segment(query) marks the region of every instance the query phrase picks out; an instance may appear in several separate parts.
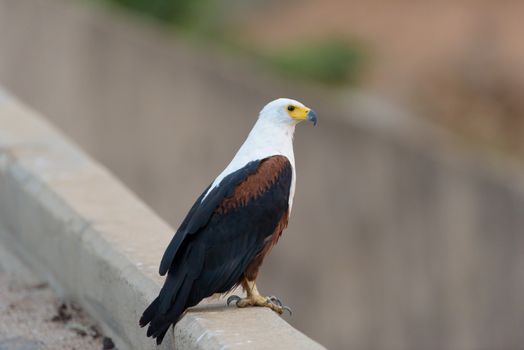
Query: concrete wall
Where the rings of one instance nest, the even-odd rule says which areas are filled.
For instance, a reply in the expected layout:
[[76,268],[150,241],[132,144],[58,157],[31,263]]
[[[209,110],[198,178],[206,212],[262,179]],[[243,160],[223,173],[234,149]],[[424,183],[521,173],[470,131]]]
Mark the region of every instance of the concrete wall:
[[[138,320],[143,310],[156,296],[160,288],[160,279],[157,273],[157,263],[173,231],[105,170],[72,145],[37,115],[0,91],[0,218],[0,246],[19,256],[41,276],[45,278],[63,298],[72,300],[79,304],[99,322],[104,332],[114,338],[118,349],[157,349],[154,340],[146,338],[144,329],[139,329]],[[264,308],[239,309],[234,307],[225,307],[223,300],[210,303],[203,303],[186,314],[175,328],[175,342],[170,331],[160,349],[189,349],[194,350],[247,348],[252,349],[285,348],[319,350],[323,348],[293,328],[272,311]],[[262,324],[265,332],[259,332]]]
[[325,93],[273,79],[268,73],[203,46],[192,44],[144,24],[79,4],[56,0],[0,0],[0,81],[62,128],[94,157],[102,162],[170,223],[177,226],[198,194],[221,171],[248,132],[260,107],[273,97],[286,96],[301,99],[320,113],[319,127],[299,126],[295,144],[298,172],[297,192],[291,224],[263,268],[260,285],[263,292],[278,295],[296,311],[289,322],[332,349],[515,349],[523,345],[524,303],[524,171],[499,159],[480,157],[453,144],[447,136],[381,103],[367,98],[327,97]]

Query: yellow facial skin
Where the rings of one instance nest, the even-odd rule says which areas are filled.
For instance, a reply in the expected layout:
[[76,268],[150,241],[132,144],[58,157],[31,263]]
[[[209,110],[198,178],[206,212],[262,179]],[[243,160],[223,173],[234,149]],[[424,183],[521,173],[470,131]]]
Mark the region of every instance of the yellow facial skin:
[[293,105],[288,105],[286,108],[288,113],[291,118],[295,120],[300,121],[308,120],[308,115],[311,110],[310,108],[306,107],[299,106]]

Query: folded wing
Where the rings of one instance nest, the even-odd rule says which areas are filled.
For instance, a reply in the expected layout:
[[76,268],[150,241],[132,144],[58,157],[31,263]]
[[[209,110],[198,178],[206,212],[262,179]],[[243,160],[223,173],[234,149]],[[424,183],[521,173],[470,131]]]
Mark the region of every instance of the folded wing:
[[250,279],[254,278],[265,255],[276,242],[287,223],[289,196],[292,178],[292,167],[287,157],[277,155],[253,162],[225,177],[219,185],[211,190],[204,199],[205,191],[193,206],[169,245],[162,259],[159,273],[168,275],[159,296],[145,311],[140,321],[142,326],[150,323],[147,336],[154,336],[159,344],[172,323],[176,323],[185,309],[195,305],[204,298],[216,293],[224,293],[237,285],[246,272]]

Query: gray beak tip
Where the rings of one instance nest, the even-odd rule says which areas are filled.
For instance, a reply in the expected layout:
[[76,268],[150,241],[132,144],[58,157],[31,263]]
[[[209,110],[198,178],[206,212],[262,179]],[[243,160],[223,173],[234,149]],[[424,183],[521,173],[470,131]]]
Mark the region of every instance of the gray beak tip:
[[310,110],[308,113],[308,121],[312,122],[315,127],[317,124],[317,116],[315,112],[316,111]]

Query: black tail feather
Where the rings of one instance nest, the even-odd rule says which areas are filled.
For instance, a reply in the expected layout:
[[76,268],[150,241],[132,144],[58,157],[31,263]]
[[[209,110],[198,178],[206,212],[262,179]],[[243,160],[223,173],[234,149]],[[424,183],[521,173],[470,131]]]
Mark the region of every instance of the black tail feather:
[[[168,274],[168,278],[158,297],[152,302],[144,312],[139,322],[140,326],[143,327],[149,324],[146,336],[156,338],[157,345],[161,343],[170,326],[178,321],[185,310],[188,306],[187,303],[193,283],[190,277],[184,276],[180,279]],[[176,286],[178,290],[173,291],[173,288],[165,288],[167,284],[170,287]],[[165,305],[170,305],[164,310]]]
[[156,314],[159,302],[159,297],[157,297],[146,309],[143,313],[139,321],[140,328],[141,327],[143,327],[150,323]]

